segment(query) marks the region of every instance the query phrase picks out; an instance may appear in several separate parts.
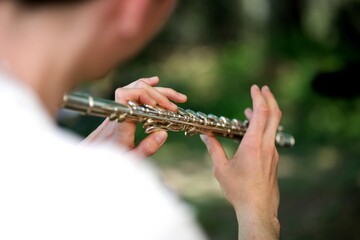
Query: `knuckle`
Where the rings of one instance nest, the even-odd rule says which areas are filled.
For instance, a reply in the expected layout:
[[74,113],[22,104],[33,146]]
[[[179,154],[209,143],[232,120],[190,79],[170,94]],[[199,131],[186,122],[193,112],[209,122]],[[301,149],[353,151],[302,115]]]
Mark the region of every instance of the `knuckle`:
[[265,147],[264,151],[267,155],[272,157],[273,159],[273,160],[277,161],[279,159],[279,155],[275,146],[275,143],[269,143],[265,145]]
[[177,95],[178,93],[178,92],[171,88],[165,88],[164,90],[169,94],[173,95]]
[[121,88],[117,88],[115,91],[115,95],[120,95],[122,93],[123,89]]
[[135,85],[137,87],[146,87],[149,85],[145,82],[145,78],[142,78],[138,80]]
[[274,156],[275,158],[276,154],[276,150],[274,144],[270,144],[272,145],[269,145],[268,149],[269,153],[270,156]]
[[275,150],[274,154],[274,158],[275,162],[279,162],[279,153]]
[[144,93],[140,95],[139,99],[140,103],[144,103],[152,106],[156,105],[156,101],[152,98],[151,97],[150,95],[144,92]]
[[220,167],[215,166],[213,168],[213,174],[216,179],[221,179],[221,174],[222,176],[221,171],[219,168]]
[[259,114],[263,115],[264,116],[268,116],[269,114],[269,108],[265,106],[260,106],[258,109]]
[[136,143],[128,143],[127,145],[128,149],[134,149],[136,147],[135,144]]
[[247,144],[249,145],[245,145],[245,147],[248,153],[253,156],[259,156],[260,154],[260,144]]
[[115,91],[115,98],[116,100],[120,98],[123,93],[124,90],[121,88],[117,88]]
[[168,98],[163,95],[159,95],[158,99],[157,100],[160,104],[164,104],[170,102]]

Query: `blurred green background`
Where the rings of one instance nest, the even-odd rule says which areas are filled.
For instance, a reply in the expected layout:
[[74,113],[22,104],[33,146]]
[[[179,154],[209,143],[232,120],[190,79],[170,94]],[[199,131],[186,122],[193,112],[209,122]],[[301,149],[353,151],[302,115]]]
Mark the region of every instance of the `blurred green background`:
[[[113,99],[113,90],[142,77],[160,76],[162,86],[170,87],[188,95],[188,101],[180,107],[244,120],[243,109],[252,106],[249,91],[251,84],[268,85],[276,96],[283,113],[282,124],[286,131],[296,136],[296,146],[291,149],[279,149],[280,154],[279,179],[281,199],[280,214],[281,239],[360,239],[360,96],[359,92],[360,46],[360,0],[227,0],[221,1],[210,0],[206,1],[180,1],[174,13],[159,35],[136,57],[117,69],[104,80],[80,87],[97,96]],[[187,137],[180,133],[169,133],[169,141],[151,159],[160,169],[166,183],[193,207],[201,224],[211,240],[225,240],[236,239],[237,233],[236,219],[232,207],[225,201],[220,189],[212,174],[211,161],[199,136]],[[95,117],[64,115],[59,115],[58,124],[67,128],[83,136],[88,134],[103,120]],[[220,139],[229,155],[234,153],[238,143],[227,139]],[[145,135],[139,125],[137,136],[140,140]]]

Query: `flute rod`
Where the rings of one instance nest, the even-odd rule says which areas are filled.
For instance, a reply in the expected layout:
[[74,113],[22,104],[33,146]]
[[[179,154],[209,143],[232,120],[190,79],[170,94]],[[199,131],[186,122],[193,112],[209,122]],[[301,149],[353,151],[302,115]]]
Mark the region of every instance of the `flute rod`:
[[[150,133],[160,129],[177,132],[184,132],[188,137],[197,134],[203,134],[214,135],[241,140],[245,134],[248,126],[248,121],[242,121],[235,119],[230,120],[229,118],[221,116],[221,117],[211,114],[207,115],[201,112],[196,112],[190,109],[185,110],[179,107],[177,112],[173,112],[157,107],[146,105],[140,105],[131,101],[126,105],[105,99],[101,98],[97,98],[87,94],[79,92],[75,92],[64,95],[62,108],[68,109],[76,111],[86,115],[90,115],[108,118],[113,121],[133,120],[142,123],[146,133]],[[275,140],[277,145],[281,147],[293,147],[295,143],[294,137],[287,133],[283,132],[283,128],[280,125]]]

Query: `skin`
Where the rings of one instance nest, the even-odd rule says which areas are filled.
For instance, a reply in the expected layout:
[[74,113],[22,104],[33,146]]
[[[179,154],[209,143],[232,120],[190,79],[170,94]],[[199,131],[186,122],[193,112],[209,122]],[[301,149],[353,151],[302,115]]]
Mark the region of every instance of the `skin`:
[[[92,81],[105,75],[116,66],[129,60],[140,51],[159,31],[174,8],[176,0],[95,0],[84,4],[59,7],[45,7],[33,10],[22,9],[11,1],[0,1],[0,60],[7,63],[0,65],[4,70],[9,72],[30,89],[39,97],[49,115],[54,117],[62,100],[63,93],[74,89],[82,81]],[[222,188],[226,198],[233,206],[237,215],[239,230],[239,239],[278,239],[280,230],[278,218],[279,192],[277,181],[277,169],[279,158],[275,145],[275,136],[281,117],[281,112],[273,95],[267,87],[252,86],[251,93],[254,108],[245,110],[245,115],[252,121],[235,155],[229,160],[220,144],[214,137],[201,136],[208,149],[213,161],[214,173]],[[111,141],[145,158],[152,155],[163,145],[167,136],[166,132],[161,131],[151,134],[135,146],[134,139],[136,124],[131,122],[117,124],[105,120],[89,137],[84,140],[84,144],[95,144],[102,141]],[[158,87],[159,77],[141,79],[116,91],[116,102],[125,103],[129,100],[151,105],[157,105],[169,110],[176,111],[176,105],[172,102],[185,102],[187,97],[172,89]]]
[[233,205],[237,216],[239,228],[239,239],[279,239],[280,225],[278,220],[279,192],[277,180],[277,172],[279,156],[275,146],[275,137],[277,128],[281,118],[281,112],[273,95],[267,86],[263,87],[261,91],[257,85],[251,87],[251,94],[253,102],[253,111],[247,108],[246,112],[251,121],[248,129],[240,145],[232,159],[228,159],[220,143],[213,137],[201,136],[208,149],[213,161],[214,174],[221,186],[225,196],[229,202]]
[[[124,147],[131,152],[140,156],[140,158],[145,158],[154,154],[165,142],[167,138],[167,131],[158,131],[149,135],[136,146],[134,145],[136,126],[134,122],[126,121],[120,124],[116,122],[106,119],[102,124],[83,141],[83,144],[92,144],[104,141],[110,141]],[[171,111],[177,111],[177,106],[169,100],[181,103],[187,100],[186,96],[173,90],[174,89],[159,87],[154,87],[159,81],[159,77],[154,77],[150,78],[146,78],[140,79],[122,88],[118,88],[115,93],[115,101],[126,105],[129,100],[153,106],[161,106]]]

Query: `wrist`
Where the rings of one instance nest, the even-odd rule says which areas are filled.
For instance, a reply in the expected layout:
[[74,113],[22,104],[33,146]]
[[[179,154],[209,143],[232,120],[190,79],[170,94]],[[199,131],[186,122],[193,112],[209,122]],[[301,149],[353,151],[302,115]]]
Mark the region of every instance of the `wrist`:
[[264,211],[250,206],[235,209],[236,215],[238,222],[239,239],[261,239],[278,240],[280,237],[280,223],[278,219],[277,214],[275,214],[270,211]]

